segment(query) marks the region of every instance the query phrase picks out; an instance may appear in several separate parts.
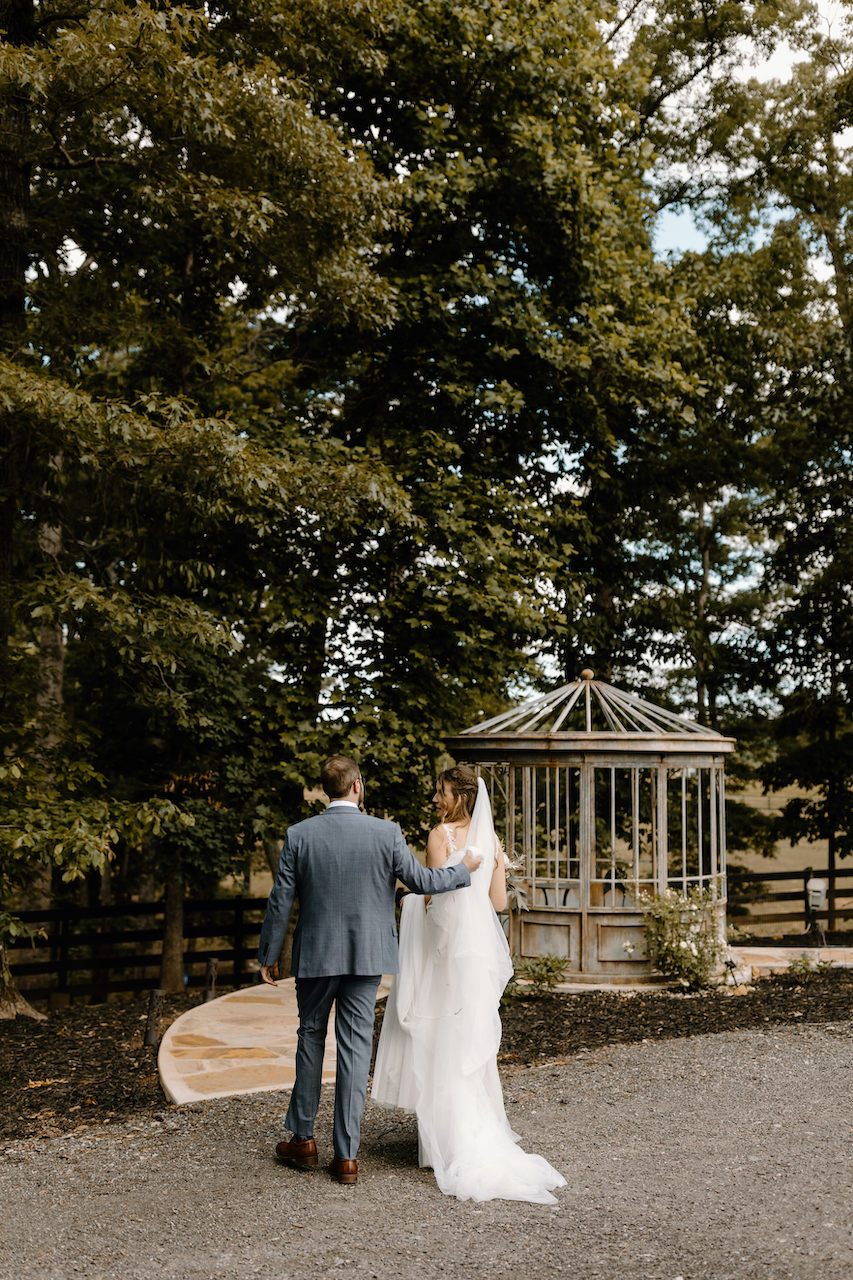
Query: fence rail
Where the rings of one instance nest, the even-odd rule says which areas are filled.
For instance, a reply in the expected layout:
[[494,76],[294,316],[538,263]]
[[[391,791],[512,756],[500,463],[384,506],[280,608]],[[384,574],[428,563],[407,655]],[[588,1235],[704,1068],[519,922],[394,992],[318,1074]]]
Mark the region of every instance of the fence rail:
[[[110,993],[146,990],[158,986],[164,913],[164,903],[129,903],[87,908],[74,906],[21,912],[21,919],[44,934],[31,944],[23,942],[9,952],[12,973],[22,991],[31,999],[69,998],[83,995],[103,999]],[[219,982],[239,987],[249,979],[267,899],[238,897],[213,899],[187,899],[184,908],[184,972],[187,987],[204,986],[207,959],[217,959]],[[765,891],[756,901],[739,904],[743,909],[729,918],[744,930],[756,925],[801,923],[803,931],[826,922],[832,931],[836,920],[853,920],[853,883],[850,903],[838,903],[838,890],[843,881],[853,881],[853,867],[830,870],[729,872],[729,893],[736,898],[738,886],[795,883],[800,888]],[[828,881],[832,892],[826,909],[809,909],[803,886],[808,875]],[[771,904],[785,905],[800,902],[799,910],[766,911]]]
[[[82,996],[106,997],[110,992],[147,990],[157,986],[162,956],[164,903],[127,903],[86,908],[74,906],[20,912],[22,921],[41,935],[8,951],[11,969],[16,982],[29,999]],[[187,899],[184,905],[184,983],[190,988],[204,985],[207,959],[219,960],[218,979],[236,987],[246,982],[250,972],[248,963],[255,955],[267,898]]]
[[[849,886],[851,902],[839,902],[838,898],[842,880],[853,880],[853,867],[751,872],[730,869],[728,873],[728,891],[730,900],[736,899],[739,886],[789,883],[799,883],[799,888],[764,892],[754,901],[737,904],[745,910],[730,911],[730,918],[740,929],[754,925],[778,924],[800,922],[804,932],[817,925],[827,924],[830,931],[834,931],[839,920],[853,921],[853,883]],[[827,907],[816,909],[809,906],[804,883],[811,877],[828,882]],[[801,903],[800,910],[762,911],[771,903]]]

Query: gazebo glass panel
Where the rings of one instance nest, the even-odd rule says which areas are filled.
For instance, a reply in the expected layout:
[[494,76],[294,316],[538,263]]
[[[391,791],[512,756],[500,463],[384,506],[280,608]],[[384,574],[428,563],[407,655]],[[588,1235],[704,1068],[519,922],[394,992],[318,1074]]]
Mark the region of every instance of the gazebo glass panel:
[[537,905],[558,906],[579,906],[580,856],[579,842],[580,820],[580,770],[575,767],[531,766],[517,773],[517,784],[514,788],[514,823],[516,839],[524,853],[525,874],[530,886],[531,901]]
[[657,813],[657,770],[652,767],[603,766],[594,769],[594,867],[591,892],[591,905],[622,907],[635,904],[637,891],[654,892],[656,878],[655,852],[658,840]]

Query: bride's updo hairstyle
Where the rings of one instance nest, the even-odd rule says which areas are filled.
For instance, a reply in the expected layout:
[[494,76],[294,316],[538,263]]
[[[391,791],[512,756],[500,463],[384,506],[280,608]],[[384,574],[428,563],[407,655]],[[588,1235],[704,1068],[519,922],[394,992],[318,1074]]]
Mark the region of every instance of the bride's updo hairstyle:
[[461,822],[471,819],[478,793],[478,778],[476,773],[467,766],[459,765],[438,774],[436,782],[439,791],[446,783],[453,797],[454,803],[445,816],[445,822]]

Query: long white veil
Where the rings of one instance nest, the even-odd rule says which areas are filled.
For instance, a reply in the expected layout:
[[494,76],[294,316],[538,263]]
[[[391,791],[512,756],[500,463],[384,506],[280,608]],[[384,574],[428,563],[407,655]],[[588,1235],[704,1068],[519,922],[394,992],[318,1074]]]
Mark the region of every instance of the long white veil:
[[522,1152],[506,1119],[496,1061],[501,1037],[499,1001],[513,970],[506,938],[489,899],[489,889],[498,849],[488,792],[481,778],[466,845],[447,860],[458,863],[467,848],[475,849],[483,858],[468,887],[432,897],[427,908],[423,898],[413,894],[405,897],[400,923],[400,969],[388,998],[374,1073],[372,1097],[378,1102],[417,1113],[421,1163],[432,1166],[440,1189],[461,1199],[507,1198],[553,1204],[549,1190],[565,1181],[543,1158]]

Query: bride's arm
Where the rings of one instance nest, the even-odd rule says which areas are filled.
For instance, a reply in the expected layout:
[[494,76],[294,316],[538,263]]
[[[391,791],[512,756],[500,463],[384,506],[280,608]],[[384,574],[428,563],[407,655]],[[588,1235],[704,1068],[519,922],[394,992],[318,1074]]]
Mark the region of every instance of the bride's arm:
[[500,840],[496,838],[495,864],[490,883],[489,898],[496,912],[505,911],[507,904],[507,891],[505,857],[504,851]]
[[[432,829],[428,838],[426,849],[426,863],[428,867],[433,868],[443,867],[446,863],[450,851],[446,835],[440,826]],[[430,898],[428,895],[425,899],[425,904],[429,906]]]

